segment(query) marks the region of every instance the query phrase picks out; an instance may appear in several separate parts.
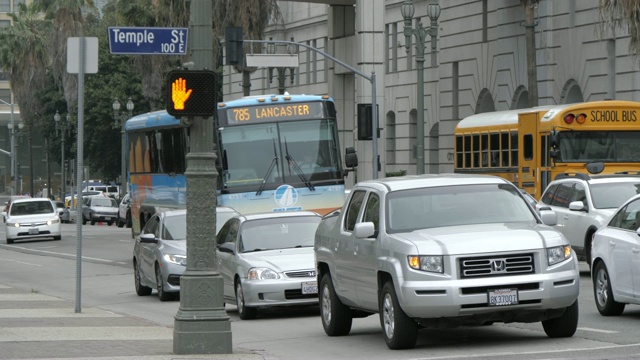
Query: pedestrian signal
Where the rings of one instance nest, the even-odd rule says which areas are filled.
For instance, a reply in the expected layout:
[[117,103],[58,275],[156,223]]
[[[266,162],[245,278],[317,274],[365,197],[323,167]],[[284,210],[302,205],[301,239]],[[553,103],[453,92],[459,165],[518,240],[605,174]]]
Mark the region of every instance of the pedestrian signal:
[[190,116],[199,116],[206,117],[211,116],[215,113],[216,107],[215,95],[216,91],[215,72],[207,70],[195,70],[191,71],[183,70],[169,71],[167,86],[167,112],[175,117]]

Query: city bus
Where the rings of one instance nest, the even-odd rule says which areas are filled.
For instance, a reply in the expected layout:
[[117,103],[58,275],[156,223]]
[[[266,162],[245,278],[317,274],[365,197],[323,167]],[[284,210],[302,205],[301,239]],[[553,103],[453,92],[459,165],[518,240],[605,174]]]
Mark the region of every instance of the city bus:
[[[216,192],[218,205],[231,207],[242,213],[272,212],[302,210],[309,210],[325,214],[342,206],[345,198],[345,177],[357,164],[357,157],[352,147],[345,150],[345,164],[341,159],[335,103],[328,95],[284,95],[248,96],[237,100],[218,103],[215,123],[217,144],[215,151],[217,155],[216,166],[218,173]],[[186,155],[189,151],[189,125],[163,111],[157,111],[132,117],[125,124],[128,158],[128,180],[131,197],[132,234],[137,234],[148,218],[159,210],[186,207]]]
[[454,172],[497,175],[509,180],[538,199],[550,181],[561,173],[605,173],[640,172],[640,102],[604,100],[570,104],[543,106],[525,109],[480,113],[465,118],[458,123],[454,132]]

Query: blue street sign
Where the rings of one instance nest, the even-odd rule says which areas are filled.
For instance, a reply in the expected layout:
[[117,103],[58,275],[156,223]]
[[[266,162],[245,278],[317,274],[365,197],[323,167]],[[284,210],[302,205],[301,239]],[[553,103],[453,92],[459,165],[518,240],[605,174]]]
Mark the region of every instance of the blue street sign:
[[155,55],[185,55],[187,50],[188,28],[167,28],[153,27],[149,28],[137,27],[108,27],[110,50],[111,54],[125,54],[138,55],[142,54]]

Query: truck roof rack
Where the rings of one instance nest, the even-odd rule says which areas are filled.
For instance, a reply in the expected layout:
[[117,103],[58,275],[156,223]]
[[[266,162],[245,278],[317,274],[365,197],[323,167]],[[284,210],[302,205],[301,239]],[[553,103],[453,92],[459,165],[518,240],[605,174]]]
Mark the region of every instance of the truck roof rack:
[[569,178],[577,178],[583,180],[590,180],[591,178],[588,174],[584,173],[574,172],[564,172],[566,173],[561,173],[556,176],[554,180]]

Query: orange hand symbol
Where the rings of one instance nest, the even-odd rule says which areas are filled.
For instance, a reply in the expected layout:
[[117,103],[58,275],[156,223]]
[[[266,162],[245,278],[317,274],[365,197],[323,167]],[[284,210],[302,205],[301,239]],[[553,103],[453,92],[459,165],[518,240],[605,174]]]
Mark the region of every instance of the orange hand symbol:
[[177,80],[172,83],[172,100],[174,103],[174,109],[179,110],[184,110],[184,104],[188,99],[192,93],[192,89],[186,90],[186,80],[182,78],[178,78]]

